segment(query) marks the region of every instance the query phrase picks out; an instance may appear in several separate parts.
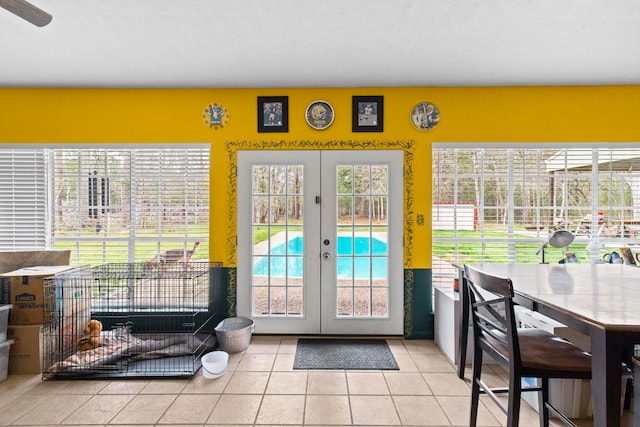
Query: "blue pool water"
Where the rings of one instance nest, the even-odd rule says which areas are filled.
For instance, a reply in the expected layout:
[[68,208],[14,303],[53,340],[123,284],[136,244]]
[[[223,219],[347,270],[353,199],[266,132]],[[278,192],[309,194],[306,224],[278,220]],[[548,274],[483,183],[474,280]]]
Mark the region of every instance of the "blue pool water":
[[[353,278],[357,279],[380,278],[387,278],[387,243],[374,238],[364,237],[355,237],[355,242],[351,236],[338,236],[337,249],[337,272],[338,278]],[[299,236],[291,239],[284,243],[272,247],[270,257],[264,256],[256,257],[253,274],[259,276],[265,276],[269,274],[269,263],[271,276],[282,277],[303,277],[303,238]]]

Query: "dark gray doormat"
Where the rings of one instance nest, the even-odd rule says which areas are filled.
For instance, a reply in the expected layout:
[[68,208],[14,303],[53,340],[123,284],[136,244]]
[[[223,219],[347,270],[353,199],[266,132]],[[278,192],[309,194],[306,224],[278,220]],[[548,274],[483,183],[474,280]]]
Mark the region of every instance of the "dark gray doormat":
[[293,369],[324,369],[377,370],[399,370],[398,365],[385,339],[319,339],[298,339]]

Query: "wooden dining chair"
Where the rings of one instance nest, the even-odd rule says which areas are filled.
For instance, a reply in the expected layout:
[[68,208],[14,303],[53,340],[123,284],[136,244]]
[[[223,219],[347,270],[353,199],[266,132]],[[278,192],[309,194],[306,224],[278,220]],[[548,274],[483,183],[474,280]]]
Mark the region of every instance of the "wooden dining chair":
[[[507,427],[515,427],[519,425],[521,398],[522,392],[538,392],[540,426],[548,427],[550,414],[555,415],[567,425],[576,426],[571,420],[551,405],[549,398],[549,380],[554,378],[591,379],[591,356],[569,342],[546,331],[534,328],[518,328],[514,312],[514,293],[512,281],[508,278],[497,277],[483,272],[466,264],[464,268],[472,320],[474,345],[471,403],[470,427],[476,426],[480,393],[488,395],[507,416]],[[485,354],[508,371],[508,387],[490,387],[482,378],[483,359]],[[535,386],[523,385],[522,378],[538,378]],[[509,394],[506,405],[498,396],[505,393]]]

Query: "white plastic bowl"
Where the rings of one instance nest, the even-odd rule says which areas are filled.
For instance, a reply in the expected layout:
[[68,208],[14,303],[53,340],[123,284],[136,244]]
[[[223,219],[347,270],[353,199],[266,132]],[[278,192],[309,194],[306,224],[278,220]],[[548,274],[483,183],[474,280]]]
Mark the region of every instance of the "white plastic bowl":
[[227,352],[221,351],[214,351],[204,355],[201,359],[203,373],[203,377],[213,379],[221,377],[225,372],[228,364],[228,360],[229,356]]

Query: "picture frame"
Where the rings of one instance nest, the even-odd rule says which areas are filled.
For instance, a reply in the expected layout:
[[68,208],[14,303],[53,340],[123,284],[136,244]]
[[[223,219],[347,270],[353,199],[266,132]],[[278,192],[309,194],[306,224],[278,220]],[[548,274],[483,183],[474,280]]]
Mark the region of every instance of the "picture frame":
[[415,128],[422,131],[427,131],[433,129],[439,123],[440,117],[440,112],[436,105],[430,102],[421,102],[414,106],[411,112],[411,121]]
[[383,132],[384,114],[384,96],[353,96],[352,101],[352,132]]
[[271,132],[288,132],[288,96],[276,96],[272,97],[257,97],[257,112],[258,132],[260,133]]

